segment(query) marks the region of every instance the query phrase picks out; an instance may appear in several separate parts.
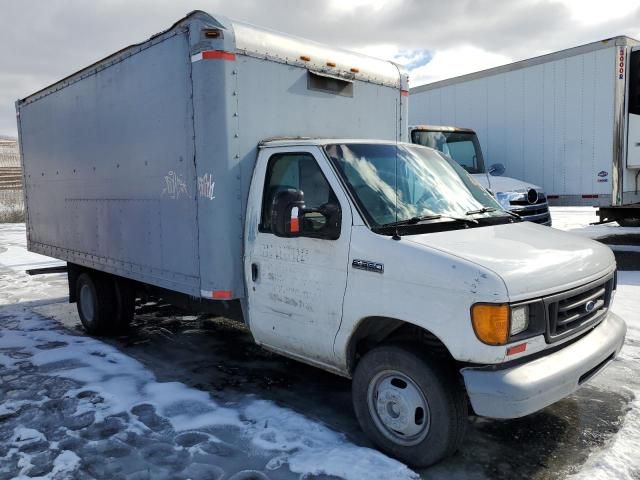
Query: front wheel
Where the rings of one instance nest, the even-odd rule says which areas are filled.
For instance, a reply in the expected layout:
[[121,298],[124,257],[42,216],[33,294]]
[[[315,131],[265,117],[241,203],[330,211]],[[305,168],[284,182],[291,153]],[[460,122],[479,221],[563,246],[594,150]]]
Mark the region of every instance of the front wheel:
[[455,452],[462,441],[468,416],[466,398],[453,369],[439,366],[447,364],[424,355],[417,346],[388,345],[373,349],[362,358],[355,370],[352,387],[354,409],[361,426],[370,439],[384,452],[413,466],[426,467]]

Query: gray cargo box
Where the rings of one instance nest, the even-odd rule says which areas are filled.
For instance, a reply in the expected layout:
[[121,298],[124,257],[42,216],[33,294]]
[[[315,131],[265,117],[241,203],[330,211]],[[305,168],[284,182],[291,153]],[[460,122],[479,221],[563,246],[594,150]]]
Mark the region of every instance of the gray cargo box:
[[232,292],[228,298],[243,298],[242,241],[245,206],[259,141],[276,136],[352,137],[405,140],[407,77],[397,65],[196,11],[145,42],[124,49],[16,103],[24,172],[28,245],[29,250],[195,296],[214,291]]

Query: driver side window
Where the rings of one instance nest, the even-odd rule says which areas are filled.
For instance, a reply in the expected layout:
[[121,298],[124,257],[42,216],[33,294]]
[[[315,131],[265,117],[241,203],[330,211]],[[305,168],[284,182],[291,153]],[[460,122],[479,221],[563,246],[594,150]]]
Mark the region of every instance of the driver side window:
[[[271,224],[273,201],[278,192],[289,189],[299,190],[303,192],[306,210],[317,209],[328,204],[338,205],[337,198],[312,154],[306,153],[279,153],[270,157],[267,168],[263,198],[260,231],[265,232],[271,232]],[[325,227],[326,217],[320,213],[311,212],[304,215],[302,222],[302,230],[308,232],[319,232]]]

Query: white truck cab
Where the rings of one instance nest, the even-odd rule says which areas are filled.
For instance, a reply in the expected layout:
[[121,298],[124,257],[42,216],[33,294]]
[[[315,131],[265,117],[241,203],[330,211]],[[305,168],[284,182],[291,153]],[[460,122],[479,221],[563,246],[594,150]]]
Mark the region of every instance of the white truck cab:
[[550,226],[552,222],[546,196],[542,188],[531,183],[504,176],[505,168],[503,164],[493,164],[487,170],[476,132],[471,129],[446,126],[424,125],[416,125],[409,128],[410,142],[436,149],[451,157],[456,161],[484,187],[492,192],[502,207],[519,215],[525,220]]
[[353,378],[354,408],[363,428],[380,448],[414,465],[427,465],[454,451],[463,436],[468,397],[475,414],[498,418],[514,418],[532,413],[570,394],[610,362],[621,348],[626,330],[624,322],[608,310],[616,287],[616,267],[612,253],[605,245],[518,219],[506,211],[454,161],[432,149],[405,143],[326,139],[287,139],[262,142],[248,198],[245,231],[245,274],[248,294],[247,320],[256,341],[266,348]]

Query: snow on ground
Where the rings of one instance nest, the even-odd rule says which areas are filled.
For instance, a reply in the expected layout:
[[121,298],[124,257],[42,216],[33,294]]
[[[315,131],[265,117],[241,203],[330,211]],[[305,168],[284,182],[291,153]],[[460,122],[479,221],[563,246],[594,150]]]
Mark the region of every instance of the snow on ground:
[[[638,479],[640,474],[640,318],[640,271],[619,272],[617,293],[613,303],[612,310],[627,321],[628,330],[625,344],[616,362],[623,365],[623,370],[613,387],[628,389],[634,394],[635,398],[626,416],[622,427],[618,432],[611,443],[603,450],[591,455],[585,466],[574,478],[589,480],[622,479]],[[597,378],[606,383],[606,372]]]
[[[625,363],[628,381],[620,385],[634,392],[635,399],[625,419],[623,426],[606,449],[592,455],[583,469],[574,477],[582,479],[637,479],[640,472],[640,382],[638,376],[640,372],[640,271],[619,272],[617,293],[613,303],[612,310],[626,320],[628,328],[626,343],[617,361]],[[640,233],[640,228],[621,227],[614,223],[599,225],[589,225],[598,220],[593,207],[551,207],[553,226],[571,233],[596,239],[614,235],[636,234]],[[631,245],[626,250],[635,251],[639,245]],[[624,247],[616,246],[617,250],[624,250]]]
[[[418,476],[402,464],[374,450],[353,445],[345,436],[301,415],[270,402],[250,397],[234,404],[220,404],[207,393],[176,382],[159,382],[142,364],[101,341],[65,330],[55,321],[43,318],[31,309],[36,305],[66,296],[64,276],[29,277],[22,273],[26,267],[52,265],[51,259],[26,252],[24,248],[24,225],[0,225],[0,306],[0,351],[0,479],[19,478],[124,478],[135,479],[150,478],[219,479],[244,470],[244,478],[297,478],[307,475],[326,475],[349,479],[412,479]],[[266,471],[268,476],[250,475],[246,468]]]
[[620,227],[616,222],[598,225],[589,225],[599,220],[595,207],[550,207],[553,227],[576,234],[596,239],[614,235],[635,234],[640,233],[640,228],[634,227]]

